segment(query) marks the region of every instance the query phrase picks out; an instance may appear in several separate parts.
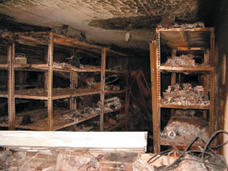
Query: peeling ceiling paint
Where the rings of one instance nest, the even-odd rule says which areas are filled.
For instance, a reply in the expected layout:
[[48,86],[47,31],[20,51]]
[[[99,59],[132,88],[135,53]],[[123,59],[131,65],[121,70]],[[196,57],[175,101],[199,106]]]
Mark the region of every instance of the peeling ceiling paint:
[[[4,21],[9,21],[16,22],[48,28],[58,28],[65,24],[70,26],[67,33],[70,36],[77,34],[79,35],[82,31],[86,33],[86,37],[89,42],[95,42],[111,46],[113,45],[125,48],[137,48],[145,50],[149,50],[149,43],[154,37],[154,31],[156,27],[160,22],[163,16],[168,12],[175,16],[176,21],[181,22],[195,22],[202,18],[203,14],[199,12],[200,8],[203,5],[214,0],[132,0],[47,0],[2,0],[0,3],[0,10],[1,16],[6,17]],[[131,41],[128,43],[125,42],[124,38],[127,30],[130,30],[132,37]]]

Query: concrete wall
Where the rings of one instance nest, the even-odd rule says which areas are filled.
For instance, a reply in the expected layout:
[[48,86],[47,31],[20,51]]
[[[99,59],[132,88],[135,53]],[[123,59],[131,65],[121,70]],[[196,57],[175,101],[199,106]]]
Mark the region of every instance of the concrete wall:
[[[216,104],[215,111],[217,122],[217,128],[219,129],[223,129],[227,131],[228,131],[228,69],[228,28],[228,1],[226,0],[220,0],[222,1],[218,1],[217,8],[214,13],[215,13],[214,24],[215,28],[216,52],[215,58],[216,66],[216,78],[215,82],[216,88],[215,86],[216,92],[215,91],[216,97]],[[223,149],[223,154],[228,162],[228,145],[226,145]],[[220,137],[220,143],[222,140],[224,141],[228,139],[228,136],[223,136],[225,137]]]

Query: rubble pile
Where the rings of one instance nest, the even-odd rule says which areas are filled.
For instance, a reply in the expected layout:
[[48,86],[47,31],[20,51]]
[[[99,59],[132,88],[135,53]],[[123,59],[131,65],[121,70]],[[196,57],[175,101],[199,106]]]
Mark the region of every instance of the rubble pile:
[[202,106],[206,106],[210,104],[210,102],[209,100],[205,100],[204,95],[204,87],[200,85],[194,87],[194,89],[190,83],[184,83],[182,84],[176,84],[169,86],[165,93],[164,91],[163,93],[163,97],[162,102],[164,104],[182,105],[189,106],[193,106],[197,105]]
[[207,141],[209,140],[209,136],[207,132],[205,126],[202,130],[201,128],[189,123],[185,122],[174,121],[166,126],[160,136],[161,136],[161,138],[181,143],[191,142],[194,138],[198,136],[205,141]]
[[182,55],[178,57],[179,56],[175,56],[171,58],[168,58],[166,62],[165,61],[164,66],[173,66],[173,67],[177,66],[181,67],[182,66],[190,67],[194,67],[198,64],[195,63],[194,56],[191,54],[187,54],[189,55]]

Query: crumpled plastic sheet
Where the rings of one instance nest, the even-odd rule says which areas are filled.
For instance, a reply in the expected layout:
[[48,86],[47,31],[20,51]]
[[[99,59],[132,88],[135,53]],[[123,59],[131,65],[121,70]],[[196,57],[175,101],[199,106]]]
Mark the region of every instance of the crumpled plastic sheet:
[[207,132],[206,133],[206,128],[200,129],[200,128],[186,122],[184,122],[174,121],[166,126],[160,136],[161,136],[161,138],[167,139],[173,141],[181,143],[186,142],[191,142],[194,138],[198,136],[202,139],[207,142],[209,140],[209,136]]

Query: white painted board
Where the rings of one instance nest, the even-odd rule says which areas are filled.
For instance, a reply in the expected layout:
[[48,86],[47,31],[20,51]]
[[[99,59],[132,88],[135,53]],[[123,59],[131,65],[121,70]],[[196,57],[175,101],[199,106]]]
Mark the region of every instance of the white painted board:
[[147,143],[147,132],[80,132],[50,131],[0,131],[0,146],[5,147],[27,147],[35,149],[36,148],[58,148],[69,148],[78,149],[101,150],[116,150],[129,151],[144,152],[146,151]]

